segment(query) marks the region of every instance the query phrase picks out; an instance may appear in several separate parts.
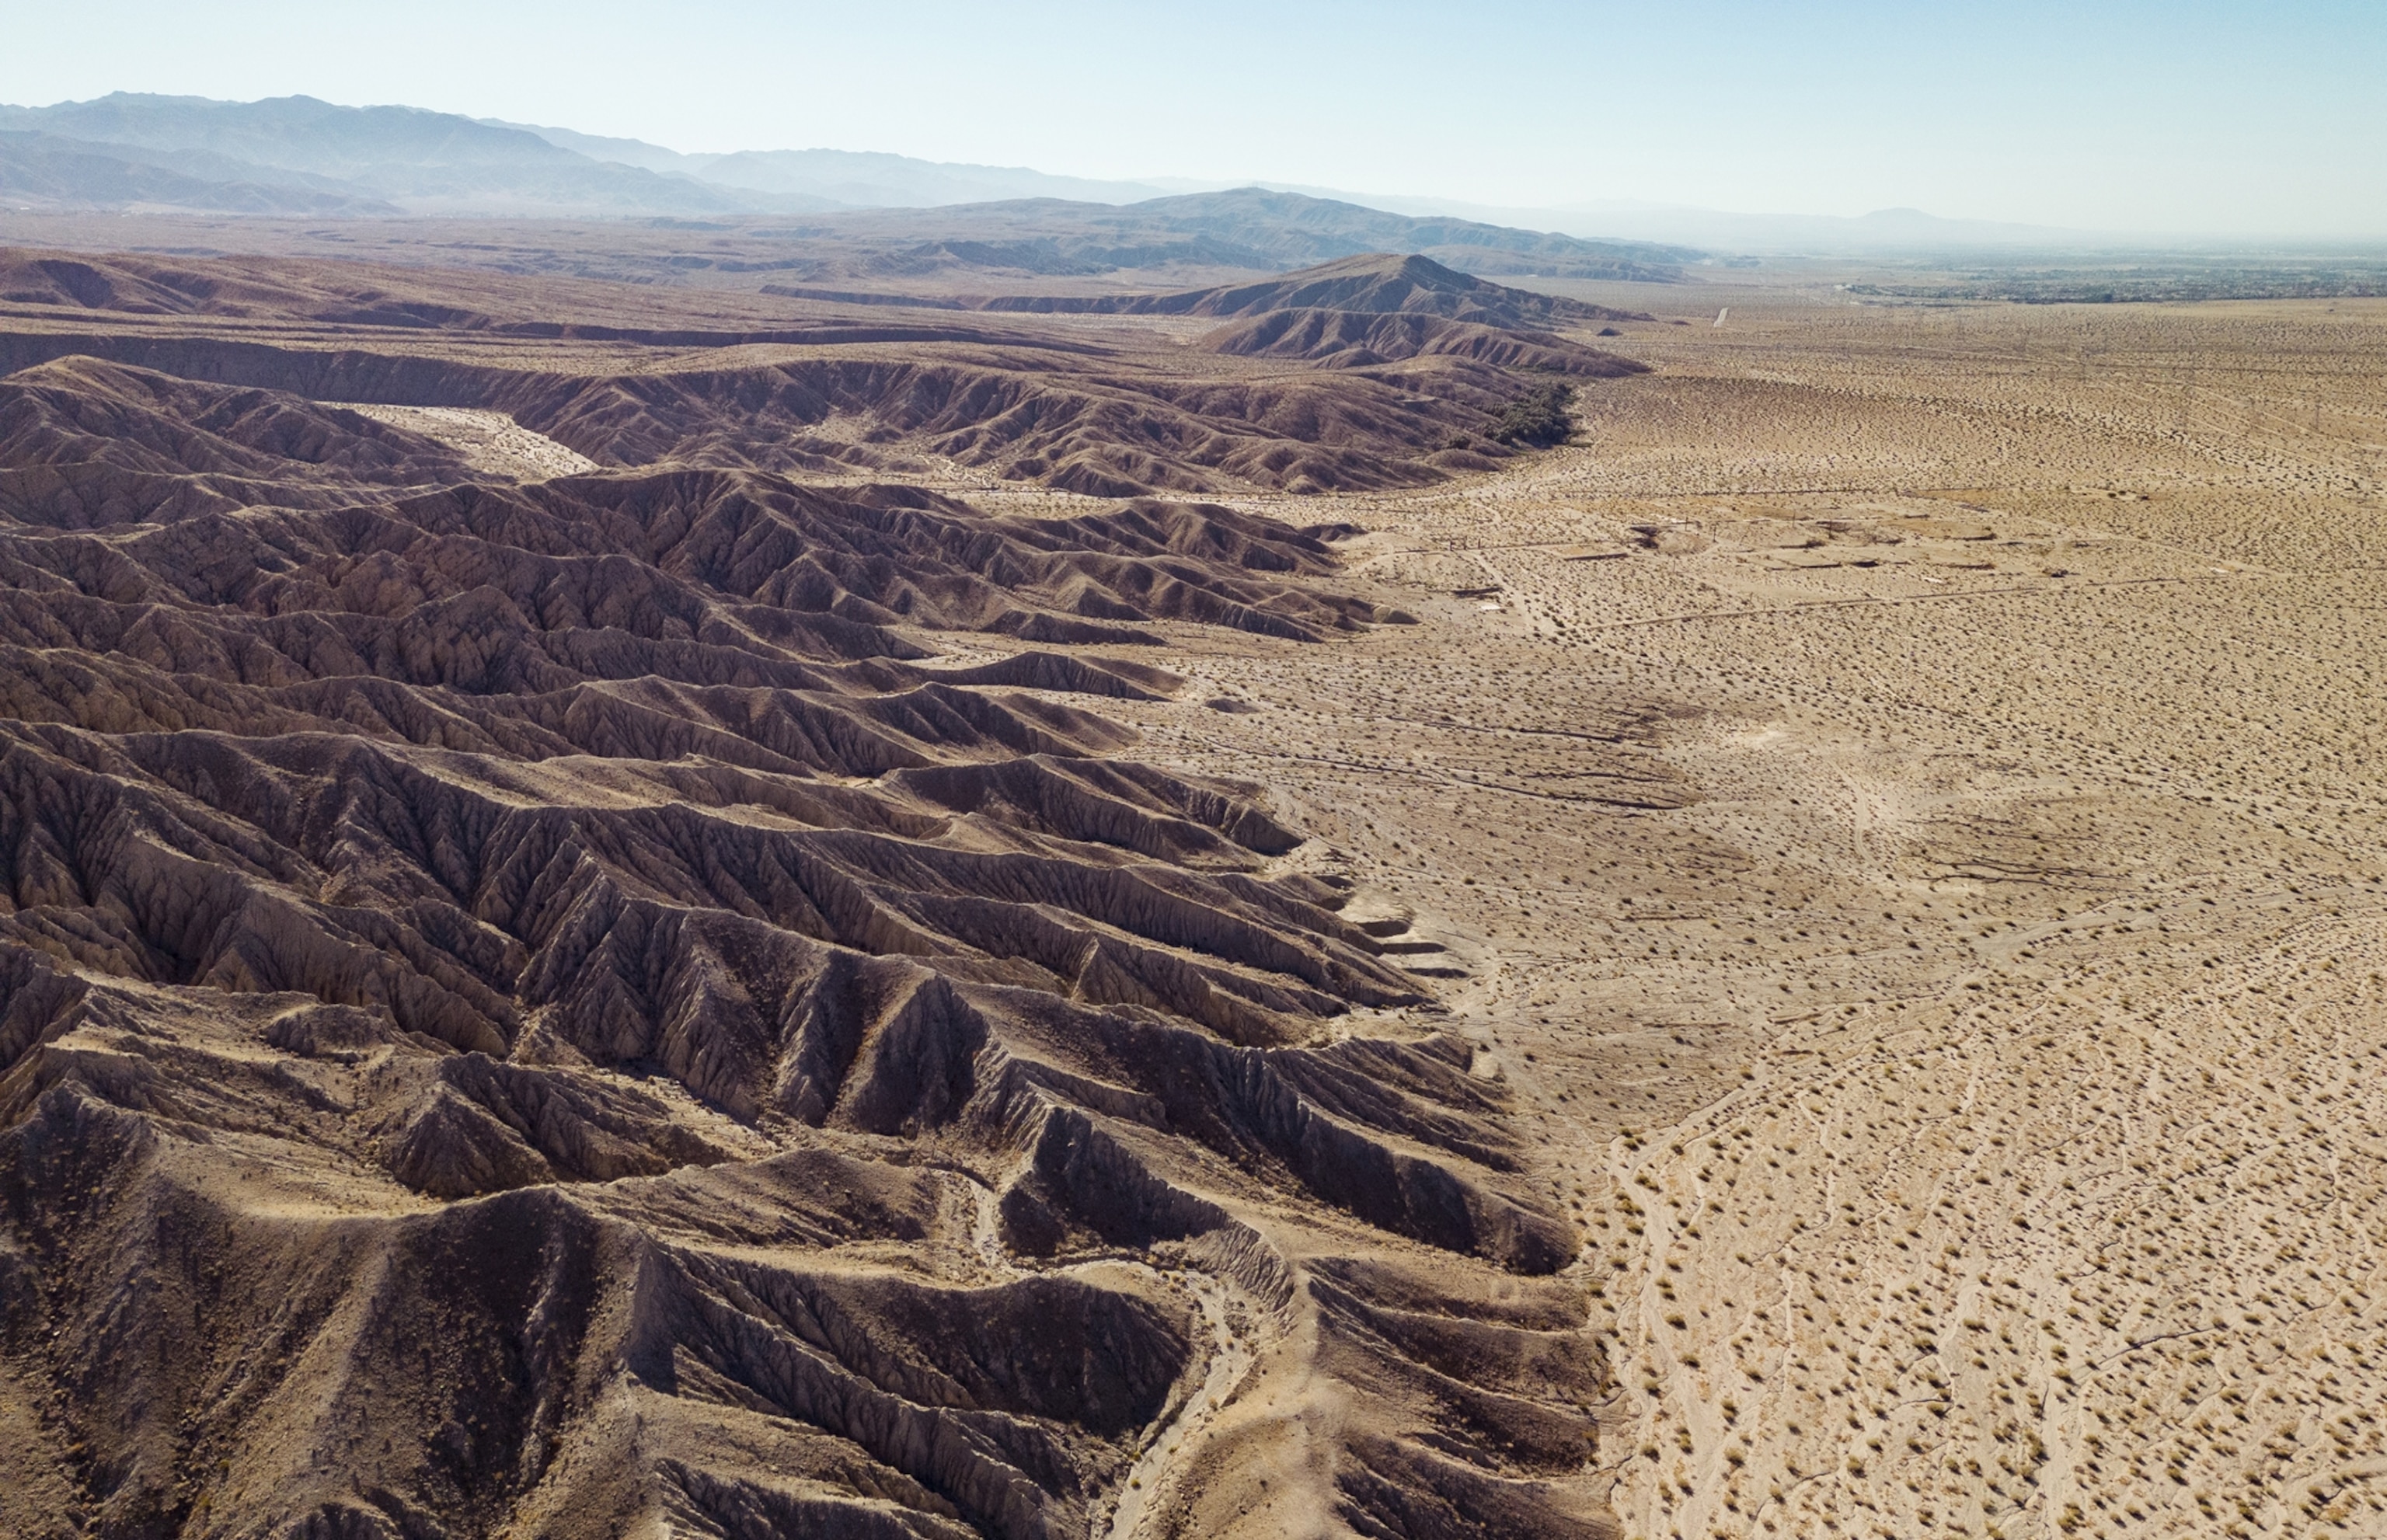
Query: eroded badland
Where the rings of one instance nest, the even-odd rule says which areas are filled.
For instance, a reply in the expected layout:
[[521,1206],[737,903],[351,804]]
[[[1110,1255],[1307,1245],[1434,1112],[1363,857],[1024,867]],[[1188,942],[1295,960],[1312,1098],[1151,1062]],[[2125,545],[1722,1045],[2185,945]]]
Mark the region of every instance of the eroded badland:
[[[2387,302],[1856,305],[1832,277],[1466,289],[1387,259],[1285,291],[1079,314],[932,310],[383,270],[362,299],[335,263],[182,265],[12,253],[6,364],[6,758],[0,1530],[30,1534],[518,1535],[2273,1535],[2387,1532],[2386,847],[2378,792],[2387,560]],[[1572,441],[1542,450],[1484,440],[1504,403],[1548,378],[1573,382]]]

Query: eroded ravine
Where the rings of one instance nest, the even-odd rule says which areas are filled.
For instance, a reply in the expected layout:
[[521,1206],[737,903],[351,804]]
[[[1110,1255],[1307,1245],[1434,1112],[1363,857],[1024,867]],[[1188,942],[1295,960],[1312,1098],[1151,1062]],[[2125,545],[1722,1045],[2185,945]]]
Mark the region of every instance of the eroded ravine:
[[[1143,1262],[1106,1258],[1051,1270],[1131,1275],[1151,1287],[1187,1298],[1205,1330],[1197,1352],[1162,1418],[1138,1435],[1136,1459],[1107,1498],[1095,1506],[1092,1533],[1096,1540],[1135,1540],[1153,1532],[1154,1503],[1182,1472],[1191,1445],[1250,1371],[1266,1319],[1250,1296],[1232,1281],[1182,1260],[1165,1272]],[[971,1245],[987,1269],[997,1278],[1018,1279],[1029,1274],[1004,1244],[996,1187],[973,1180]]]
[[[54,1335],[9,1348],[13,1377],[63,1386],[20,1463],[56,1467],[103,1533],[410,1534],[454,1521],[532,1536],[658,1523],[739,1537],[898,1517],[921,1534],[1157,1536],[1269,1529],[1261,1499],[1384,1521],[1421,1485],[1491,1495],[1509,1515],[1565,1527],[1547,1476],[1585,1435],[1548,1428],[1538,1361],[1581,1322],[1553,1275],[1575,1246],[1466,1044],[1440,1029],[1407,950],[1343,917],[1351,884],[1240,782],[1185,776],[1138,758],[1114,707],[1171,699],[1182,681],[1146,662],[1159,626],[1331,648],[1375,622],[1316,537],[1221,507],[1132,501],[1043,521],[990,515],[917,486],[812,486],[749,469],[487,475],[438,440],[295,398],[68,360],[6,380],[8,699],[0,746],[8,904],[0,920],[6,1279]],[[1342,1409],[1300,1471],[1220,1470],[1221,1450],[1270,1426],[1232,1397],[1294,1332],[1321,1356],[1310,1389]],[[1500,1392],[1470,1404],[1455,1354]],[[947,636],[973,661],[937,666]]]
[[1140,1540],[1156,1532],[1156,1506],[1174,1483],[1186,1479],[1191,1449],[1250,1372],[1267,1338],[1259,1334],[1266,1318],[1256,1301],[1231,1281],[1189,1266],[1180,1269],[1174,1279],[1192,1298],[1208,1335],[1201,1377],[1167,1420],[1153,1429],[1119,1490],[1106,1521],[1098,1519],[1095,1534],[1106,1540]]

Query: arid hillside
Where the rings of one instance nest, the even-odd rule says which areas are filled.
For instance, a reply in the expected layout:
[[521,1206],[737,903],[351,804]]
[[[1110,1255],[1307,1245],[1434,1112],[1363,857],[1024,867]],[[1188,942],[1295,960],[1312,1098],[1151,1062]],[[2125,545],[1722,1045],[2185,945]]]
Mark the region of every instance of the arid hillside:
[[[209,262],[11,252],[0,258],[0,368],[90,356],[183,377],[299,394],[309,398],[499,411],[602,466],[696,465],[979,484],[1030,483],[1081,494],[1120,496],[1432,486],[1507,459],[1510,451],[1483,435],[1505,405],[1553,372],[1580,378],[1622,377],[1645,366],[1546,329],[1604,313],[1469,278],[1417,258],[1374,257],[1282,285],[1278,309],[1254,295],[1230,311],[1199,312],[1209,322],[942,314],[754,296],[717,303],[702,292],[654,298],[615,284],[485,283],[477,275],[272,259]],[[1477,319],[1432,325],[1432,311],[1375,309],[1386,294],[1462,296]],[[1249,325],[1215,330],[1221,314],[1296,323],[1257,339]],[[1319,309],[1339,292],[1359,308]],[[1315,332],[1314,346],[1275,346]]]

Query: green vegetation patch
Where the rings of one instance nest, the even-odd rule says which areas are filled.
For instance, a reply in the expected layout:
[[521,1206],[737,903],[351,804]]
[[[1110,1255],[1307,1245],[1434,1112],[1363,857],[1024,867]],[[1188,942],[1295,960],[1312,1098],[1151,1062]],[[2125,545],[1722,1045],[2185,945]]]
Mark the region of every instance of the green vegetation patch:
[[1564,441],[1573,428],[1566,410],[1573,396],[1572,386],[1556,382],[1534,390],[1510,403],[1494,422],[1486,435],[1497,442],[1547,448]]

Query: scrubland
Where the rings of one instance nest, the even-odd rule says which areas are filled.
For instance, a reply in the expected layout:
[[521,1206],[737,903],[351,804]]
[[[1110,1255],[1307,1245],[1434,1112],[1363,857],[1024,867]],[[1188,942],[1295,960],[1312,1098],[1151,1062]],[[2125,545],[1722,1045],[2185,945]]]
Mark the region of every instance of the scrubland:
[[2351,301],[2168,307],[1855,307],[1821,294],[1718,290],[1730,318],[1632,347],[1656,372],[1580,393],[1575,444],[1458,490],[1338,502],[1350,567],[1426,619],[1334,650],[1189,648],[1194,691],[1134,717],[1186,767],[1262,774],[1371,889],[1400,897],[1466,972],[1444,998],[1531,1105],[1616,1366],[1593,1475],[1627,1535],[2376,1534],[2387,1524],[2387,1301],[2381,1298],[2387,913],[2378,777],[2387,560],[2387,304]]

